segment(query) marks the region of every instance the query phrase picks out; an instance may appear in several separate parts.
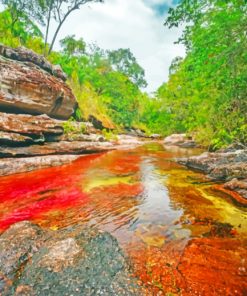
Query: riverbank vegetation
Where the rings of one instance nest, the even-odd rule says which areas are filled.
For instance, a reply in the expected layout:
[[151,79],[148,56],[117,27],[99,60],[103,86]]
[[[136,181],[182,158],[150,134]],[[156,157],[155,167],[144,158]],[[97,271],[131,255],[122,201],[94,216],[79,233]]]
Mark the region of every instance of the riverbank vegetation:
[[[183,0],[176,7],[169,10],[165,25],[171,27],[177,26],[181,24],[185,25],[184,33],[178,41],[186,46],[186,58],[176,57],[170,66],[169,79],[152,96],[145,93],[146,80],[144,71],[129,49],[103,50],[94,44],[86,44],[84,40],[71,35],[60,41],[60,51],[54,51],[53,46],[54,35],[51,39],[51,44],[47,44],[50,19],[57,17],[52,13],[55,3],[64,1],[32,1],[14,0],[1,0],[5,10],[0,13],[0,42],[13,47],[24,46],[31,49],[40,54],[45,54],[52,63],[61,65],[68,77],[68,81],[77,99],[79,107],[74,115],[76,120],[96,120],[102,123],[105,128],[119,130],[135,128],[144,130],[147,134],[158,133],[164,136],[173,133],[187,133],[194,134],[198,141],[204,145],[216,149],[234,143],[247,144],[247,37],[246,33],[247,23],[247,6],[245,0],[216,0],[212,1],[206,0],[191,1]],[[42,34],[41,26],[46,34]],[[79,8],[85,1],[81,1]]]
[[183,0],[175,9],[171,9],[165,24],[171,28],[182,23],[186,25],[179,42],[185,45],[187,52],[185,59],[176,58],[170,68],[170,79],[158,89],[157,94],[168,117],[169,125],[173,130],[197,133],[199,140],[206,144],[210,144],[216,148],[235,142],[247,144],[247,25],[247,5],[245,0],[217,0],[211,1],[207,0],[193,1]]

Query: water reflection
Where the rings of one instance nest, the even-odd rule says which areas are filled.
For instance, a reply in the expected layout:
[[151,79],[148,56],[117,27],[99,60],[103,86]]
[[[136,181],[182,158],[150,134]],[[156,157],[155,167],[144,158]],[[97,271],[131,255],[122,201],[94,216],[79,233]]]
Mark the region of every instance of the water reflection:
[[[42,226],[54,230],[75,223],[81,223],[91,225],[110,232],[116,237],[121,245],[131,258],[136,274],[145,284],[150,285],[155,293],[171,292],[176,294],[183,290],[184,295],[194,295],[195,291],[202,288],[203,273],[198,272],[199,266],[203,267],[211,276],[216,274],[207,261],[192,265],[193,275],[185,268],[187,260],[183,261],[184,254],[190,255],[194,258],[201,258],[206,245],[210,245],[212,252],[219,255],[214,260],[212,264],[221,264],[229,254],[231,269],[239,264],[235,254],[245,258],[246,254],[243,247],[247,240],[247,224],[246,209],[234,205],[228,200],[211,190],[211,186],[202,174],[190,171],[175,163],[172,158],[201,152],[196,150],[164,147],[158,144],[149,144],[130,151],[116,151],[94,155],[87,155],[72,163],[61,167],[45,169],[28,173],[0,178],[0,230],[5,230],[13,223],[27,219]],[[235,273],[233,277],[235,288],[242,295],[239,286],[242,279]],[[205,291],[209,291],[209,287],[214,281],[212,276],[207,278],[208,284]],[[229,277],[229,271],[227,266],[223,271],[225,278]],[[189,285],[193,286],[193,294],[186,294]],[[225,282],[217,279],[220,288]],[[210,292],[201,295],[215,295]],[[192,241],[195,246],[191,248]],[[222,245],[227,246],[226,251]]]

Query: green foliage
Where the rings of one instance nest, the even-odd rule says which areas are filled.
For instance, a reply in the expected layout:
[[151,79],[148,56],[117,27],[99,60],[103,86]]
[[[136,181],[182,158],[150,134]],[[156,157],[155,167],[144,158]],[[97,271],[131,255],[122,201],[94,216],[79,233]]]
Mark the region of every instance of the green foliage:
[[[247,79],[247,37],[246,33],[247,17],[247,6],[245,0],[231,0],[227,1],[219,0],[212,1],[208,0],[183,0],[175,8],[170,9],[166,24],[170,27],[178,26],[181,22],[186,24],[183,36],[178,40],[185,45],[187,50],[187,55],[184,60],[180,58],[175,59],[171,66],[169,81],[158,89],[157,96],[161,103],[166,114],[171,118],[167,129],[169,133],[173,131],[180,132],[184,131],[188,132],[196,131],[198,139],[205,144],[217,149],[235,142],[246,143],[247,103],[247,91],[246,87]],[[164,122],[168,122],[164,115]]]
[[63,125],[64,133],[67,134],[73,133],[77,132],[77,128],[76,127],[73,123],[74,121],[72,117],[71,119],[70,119],[67,121],[63,123]]
[[37,25],[34,24],[28,17],[28,16],[23,13],[13,24],[13,22],[11,14],[9,10],[4,10],[6,11],[0,12],[0,42],[7,45],[14,47],[16,47],[20,45],[27,45],[32,40],[39,40],[42,38],[42,34]]
[[[68,82],[72,88],[78,102],[79,107],[76,111],[74,117],[78,120],[88,120],[92,117],[101,122],[108,129],[118,129],[129,128],[133,126],[141,126],[145,125],[144,121],[140,122],[140,114],[143,107],[143,95],[139,87],[147,85],[144,76],[144,71],[138,64],[135,58],[129,49],[121,49],[114,51],[104,51],[94,44],[87,46],[82,39],[77,40],[74,35],[65,37],[61,42],[62,51],[58,52],[52,51],[48,59],[54,64],[59,64],[68,76]],[[19,14],[19,18],[12,28],[13,19],[8,9],[0,14],[0,42],[14,47],[23,45],[34,50],[39,54],[44,52],[44,48],[48,49],[36,24],[30,20],[31,15]],[[66,133],[70,133],[77,132],[75,126],[71,120],[64,124],[64,129]],[[36,0],[40,2],[41,9],[46,10],[53,0]],[[43,14],[46,15],[47,11]]]
[[[127,75],[127,65],[125,65],[126,72],[116,70],[115,65],[112,64],[106,53],[95,46],[87,52],[85,49],[81,52],[76,54],[69,53],[66,49],[66,53],[52,54],[50,60],[56,64],[60,64],[70,79],[70,84],[77,98],[82,115],[87,121],[91,114],[100,121],[108,128],[114,128],[115,126],[124,127],[131,127],[134,122],[138,121],[142,95],[138,85],[130,79],[134,78]],[[131,63],[129,72],[133,71]],[[77,42],[77,40],[73,40],[73,44]],[[140,75],[137,72],[136,76]]]
[[[81,39],[77,40],[74,35],[68,36],[61,41],[62,51],[58,52],[52,51],[46,42],[49,31],[49,20],[53,19],[58,20],[58,32],[63,23],[59,17],[63,10],[54,8],[61,3],[65,4],[69,14],[63,20],[73,11],[73,4],[79,1],[72,1],[37,0],[33,1],[21,0],[0,0],[5,5],[6,10],[0,13],[0,42],[13,47],[23,45],[39,53],[48,52],[48,46],[50,50],[49,61],[55,64],[59,64],[68,76],[68,82],[77,98],[79,106],[75,114],[75,119],[79,121],[94,118],[103,124],[108,130],[129,128],[133,127],[145,130],[147,134],[156,133],[163,135],[181,132],[194,133],[199,142],[214,149],[220,148],[235,142],[247,144],[247,37],[246,33],[247,21],[247,6],[245,0],[181,0],[175,8],[170,9],[166,23],[170,27],[175,27],[183,23],[185,28],[182,37],[177,41],[185,45],[187,53],[185,58],[177,57],[172,61],[169,71],[169,80],[160,87],[152,98],[139,89],[146,86],[144,72],[129,49],[121,49],[110,51],[104,51],[94,44],[88,45]],[[71,120],[64,124],[65,133],[73,133],[84,132]],[[47,29],[45,41],[37,25],[46,24]],[[111,139],[115,136],[106,130],[105,137]],[[91,1],[83,0],[80,5]],[[55,34],[53,41],[57,38]]]
[[145,74],[144,70],[140,66],[137,62],[136,59],[129,49],[117,49],[119,50],[108,51],[108,58],[110,62],[111,65],[118,71],[122,73],[128,77],[139,87],[146,87],[147,83],[144,78]]
[[36,21],[41,24],[44,24],[43,13],[44,12],[43,8],[41,4],[43,0],[31,0],[33,1],[27,0],[0,0],[0,4],[1,2],[6,8],[10,14],[11,16],[11,28],[14,28],[16,22],[21,21],[28,21],[33,20],[31,21]]
[[63,123],[63,127],[65,135],[66,134],[84,134],[86,131],[86,127],[84,123],[77,123],[73,117],[67,121]]
[[69,56],[74,55],[84,54],[85,52],[86,45],[82,38],[81,38],[78,40],[75,39],[75,35],[71,35],[66,37],[60,41],[60,44],[63,49],[63,52]]
[[103,130],[102,132],[104,137],[107,141],[117,141],[118,139],[117,134],[116,132],[104,129]]

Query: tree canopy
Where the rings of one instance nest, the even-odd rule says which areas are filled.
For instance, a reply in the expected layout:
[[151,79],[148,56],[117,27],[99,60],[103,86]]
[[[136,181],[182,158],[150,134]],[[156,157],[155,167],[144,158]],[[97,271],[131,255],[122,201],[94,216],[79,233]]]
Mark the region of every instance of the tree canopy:
[[[171,28],[183,24],[184,30],[178,41],[186,46],[186,57],[174,57],[169,70],[169,79],[159,87],[154,96],[144,93],[142,89],[147,85],[143,68],[139,64],[130,49],[102,50],[95,44],[86,44],[82,38],[78,39],[72,34],[60,41],[62,51],[53,51],[53,43],[47,47],[50,22],[53,18],[57,23],[57,34],[66,19],[72,12],[87,3],[103,1],[51,0],[0,0],[5,6],[6,10],[0,13],[0,42],[14,47],[23,45],[39,53],[50,52],[49,59],[53,64],[60,64],[68,76],[68,80],[78,100],[79,108],[76,113],[81,118],[86,120],[93,116],[107,125],[119,129],[134,127],[143,129],[148,133],[159,133],[163,135],[182,132],[194,134],[200,143],[215,149],[226,146],[232,143],[240,143],[247,144],[247,8],[246,0],[183,0],[177,5],[169,10],[165,25]],[[46,33],[44,38],[39,28],[40,24],[46,27]],[[51,39],[55,41],[56,35]]]

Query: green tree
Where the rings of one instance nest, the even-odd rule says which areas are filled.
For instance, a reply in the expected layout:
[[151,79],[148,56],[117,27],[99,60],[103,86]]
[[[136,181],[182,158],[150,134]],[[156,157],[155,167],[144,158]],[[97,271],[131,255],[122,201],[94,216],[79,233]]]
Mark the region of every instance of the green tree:
[[51,19],[54,19],[57,24],[57,26],[54,35],[53,35],[51,40],[51,44],[49,48],[48,55],[50,54],[53,48],[55,42],[57,38],[59,32],[62,26],[66,20],[70,15],[72,13],[76,10],[80,9],[81,7],[82,6],[88,3],[99,2],[103,2],[103,0],[43,0],[47,2],[46,3],[45,8],[46,6],[46,34],[45,38],[46,42],[48,39],[50,28],[50,23]]
[[68,55],[80,55],[85,53],[86,45],[86,44],[82,38],[81,38],[77,40],[75,39],[75,35],[69,35],[60,41],[60,44],[63,49],[64,53]]
[[136,59],[129,49],[120,49],[107,52],[109,61],[114,68],[115,69],[129,77],[138,87],[146,87],[147,83],[144,77],[145,77],[145,72],[142,67],[138,64]]
[[230,0],[226,1],[220,0],[183,0],[176,7],[169,10],[169,14],[165,24],[170,27],[175,27],[182,23],[185,24],[184,33],[178,41],[186,46],[187,54],[185,59],[171,68],[169,82],[158,95],[170,109],[176,120],[180,120],[184,129],[188,131],[197,130],[199,134],[208,134],[207,139],[211,140],[211,144],[217,147],[236,141],[244,142],[246,138],[247,108],[246,96],[247,70],[247,37],[246,33],[247,21],[247,6],[245,0]]
[[40,44],[42,39],[42,34],[40,30],[37,25],[33,22],[23,13],[21,17],[13,23],[12,16],[8,8],[6,11],[0,12],[0,42],[7,45],[14,47],[21,45],[27,45],[31,41],[37,40]]
[[44,24],[43,16],[43,12],[40,0],[32,0],[34,1],[26,0],[0,0],[0,4],[1,3],[6,7],[10,14],[11,18],[10,28],[13,32],[15,28],[15,24],[19,21],[24,21],[28,22],[32,21],[36,21],[41,24]]

